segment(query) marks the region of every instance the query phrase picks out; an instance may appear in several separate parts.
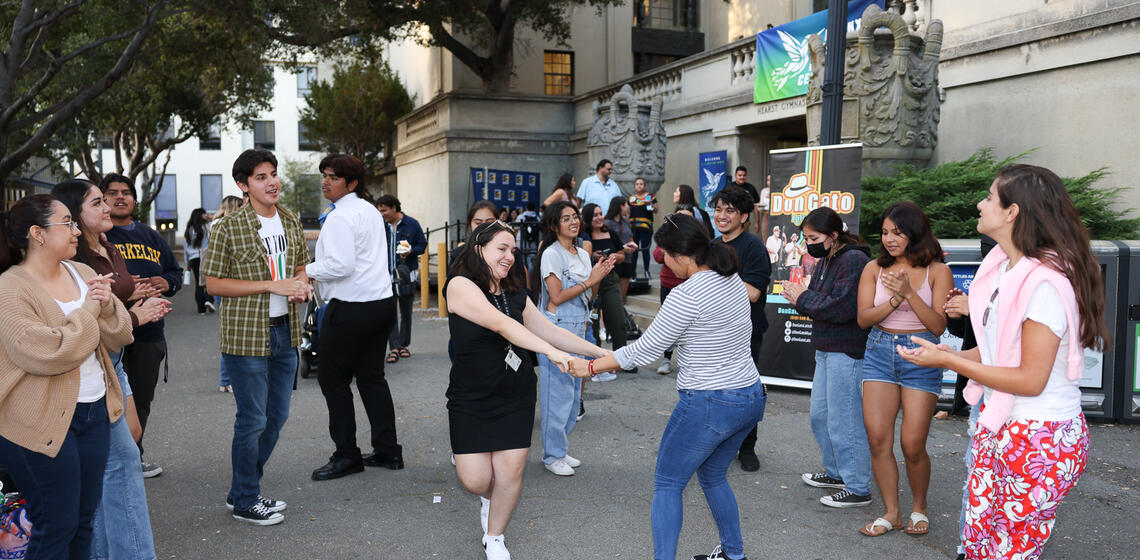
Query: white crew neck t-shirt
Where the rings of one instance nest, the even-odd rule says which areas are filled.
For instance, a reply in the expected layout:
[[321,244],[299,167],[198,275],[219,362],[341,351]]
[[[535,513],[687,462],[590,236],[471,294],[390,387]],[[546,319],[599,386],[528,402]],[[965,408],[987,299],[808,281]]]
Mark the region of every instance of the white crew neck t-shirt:
[[[98,360],[96,352],[92,352],[80,366],[80,383],[77,402],[82,403],[89,403],[97,401],[106,394],[106,384],[102,367]],[[88,291],[87,285],[78,272],[67,262],[63,263],[74,279],[79,289],[79,296],[75,301],[65,302],[55,300],[65,316],[80,308],[84,302]]]
[[[257,214],[261,227],[259,231],[271,275],[270,279],[274,281],[293,276],[292,271],[285,270],[288,247],[287,241],[279,213],[275,213],[273,217],[267,218]],[[278,317],[288,314],[288,302],[287,297],[275,294],[270,294],[269,317]]]

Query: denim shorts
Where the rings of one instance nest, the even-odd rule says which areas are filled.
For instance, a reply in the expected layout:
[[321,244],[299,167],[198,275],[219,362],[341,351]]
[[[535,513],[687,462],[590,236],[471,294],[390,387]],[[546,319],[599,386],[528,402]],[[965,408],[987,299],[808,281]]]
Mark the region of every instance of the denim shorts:
[[928,392],[937,395],[941,394],[942,370],[937,368],[920,367],[906,360],[897,354],[896,345],[900,345],[906,348],[915,348],[919,346],[910,340],[911,336],[917,336],[935,344],[939,344],[939,338],[928,331],[908,334],[895,334],[886,332],[877,328],[872,328],[867,340],[863,366],[863,382],[876,381],[891,383],[910,389]]

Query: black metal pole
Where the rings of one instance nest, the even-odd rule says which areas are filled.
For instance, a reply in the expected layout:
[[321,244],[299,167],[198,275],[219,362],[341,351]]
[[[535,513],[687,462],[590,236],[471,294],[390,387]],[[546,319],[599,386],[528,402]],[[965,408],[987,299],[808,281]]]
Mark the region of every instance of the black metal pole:
[[844,85],[843,81],[846,38],[847,0],[829,0],[824,82],[821,87],[823,100],[820,139],[820,145],[831,145],[840,143],[842,102]]

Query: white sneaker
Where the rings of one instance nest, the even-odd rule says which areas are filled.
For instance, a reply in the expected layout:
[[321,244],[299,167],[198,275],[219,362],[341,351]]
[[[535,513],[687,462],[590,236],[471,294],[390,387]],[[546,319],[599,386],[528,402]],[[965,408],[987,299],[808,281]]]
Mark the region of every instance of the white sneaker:
[[500,535],[492,536],[484,534],[482,541],[487,560],[510,560],[511,556],[505,545],[504,535]]
[[597,375],[591,377],[591,381],[598,382],[607,382],[612,381],[617,379],[617,375],[611,372],[604,372]]
[[561,476],[570,476],[574,474],[574,470],[564,459],[560,458],[548,464],[545,464],[545,468],[552,473]]
[[607,341],[611,340],[609,334],[606,330],[605,328],[600,328],[599,331],[599,338],[603,341]]
[[490,502],[491,501],[481,496],[480,495],[481,504],[480,513],[480,517],[481,525],[485,534],[486,534],[488,525]]
[[668,375],[671,371],[672,365],[669,359],[665,358],[661,363],[656,370],[656,373],[663,375]]
[[582,462],[580,460],[573,457],[567,454],[562,459],[567,465],[575,469],[581,466]]
[[450,462],[452,466],[456,466],[455,454],[454,456],[453,452],[450,456]]

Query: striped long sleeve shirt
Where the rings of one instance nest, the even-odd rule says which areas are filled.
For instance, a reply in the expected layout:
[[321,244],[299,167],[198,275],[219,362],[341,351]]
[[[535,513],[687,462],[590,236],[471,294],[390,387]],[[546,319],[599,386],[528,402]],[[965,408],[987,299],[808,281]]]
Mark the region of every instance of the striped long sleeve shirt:
[[692,390],[724,390],[750,386],[760,379],[751,355],[751,310],[746,287],[738,275],[723,276],[713,271],[700,271],[671,291],[644,335],[631,344],[616,351],[614,355],[623,369],[646,365],[656,360],[672,345],[677,345],[673,358],[678,365],[677,388]]

